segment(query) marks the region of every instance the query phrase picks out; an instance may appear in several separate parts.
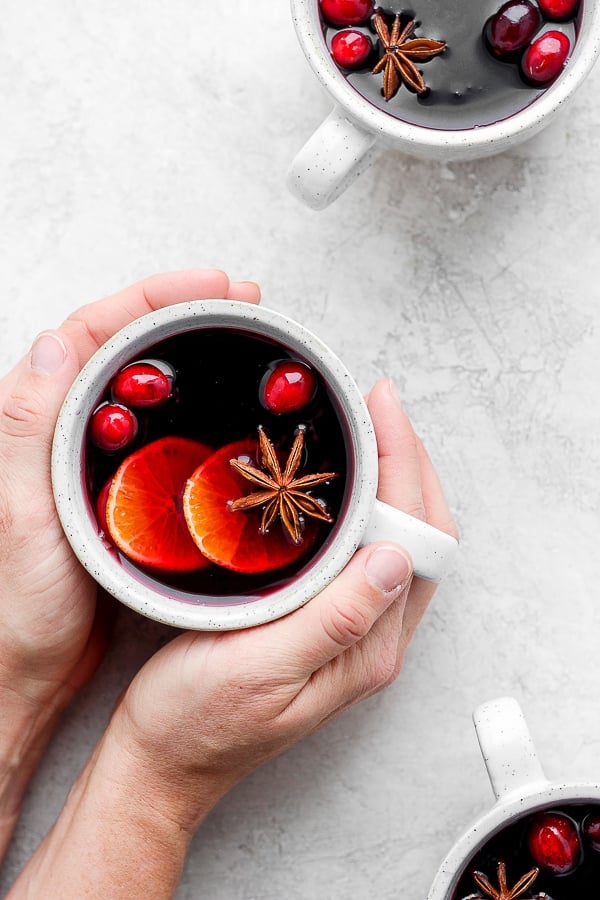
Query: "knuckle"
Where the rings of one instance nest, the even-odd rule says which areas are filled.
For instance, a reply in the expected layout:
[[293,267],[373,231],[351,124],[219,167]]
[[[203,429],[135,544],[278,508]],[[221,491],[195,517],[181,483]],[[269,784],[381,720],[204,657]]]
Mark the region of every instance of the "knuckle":
[[426,511],[424,503],[421,499],[403,505],[403,511],[415,518],[425,521],[427,520]]
[[39,429],[39,423],[44,414],[44,406],[41,398],[35,391],[24,392],[14,392],[6,398],[0,409],[0,431],[9,437],[27,437],[37,433]]
[[322,624],[328,638],[338,645],[345,647],[353,645],[368,633],[372,624],[372,618],[364,605],[356,597],[346,596],[333,603],[322,620]]
[[393,682],[399,671],[397,656],[395,649],[384,647],[370,666],[369,681],[369,687],[371,691],[375,692],[383,689]]
[[364,675],[364,696],[370,696],[386,688],[395,681],[401,670],[404,657],[404,650],[396,634],[391,633],[366,648],[362,664]]
[[62,331],[69,335],[77,347],[88,347],[92,350],[99,346],[107,340],[109,336],[107,332],[101,328],[95,326],[92,319],[93,308],[94,304],[90,303],[82,306],[69,315],[61,327]]
[[393,661],[388,670],[387,676],[381,684],[380,689],[384,689],[391,685],[398,677],[402,669],[404,660],[404,656],[403,652],[396,651],[394,655]]

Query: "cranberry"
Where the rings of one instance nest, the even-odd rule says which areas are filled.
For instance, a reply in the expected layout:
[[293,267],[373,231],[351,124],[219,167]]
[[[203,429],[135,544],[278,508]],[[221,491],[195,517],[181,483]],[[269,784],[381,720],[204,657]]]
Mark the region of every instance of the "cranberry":
[[586,816],[582,824],[582,831],[584,835],[588,840],[592,848],[597,851],[600,851],[600,813],[594,814],[592,813]]
[[171,396],[172,388],[172,379],[156,365],[147,361],[141,361],[130,364],[120,371],[114,379],[111,386],[111,392],[114,400],[122,404],[137,407],[154,407],[162,404]]
[[557,31],[548,31],[536,39],[527,49],[521,62],[521,70],[526,80],[538,84],[546,84],[556,77],[562,68],[570,51],[570,41],[566,35]]
[[551,872],[555,875],[566,875],[575,869],[581,860],[582,854],[582,848],[576,824],[572,819],[562,813],[554,812],[545,812],[534,817],[528,831],[528,845],[529,851],[536,865]]
[[507,0],[487,22],[485,28],[485,36],[492,53],[501,58],[512,57],[528,45],[541,23],[541,16],[538,6],[529,0]]
[[374,9],[374,0],[320,0],[321,11],[324,17],[330,24],[338,26],[359,25],[364,23],[371,15]]
[[102,450],[109,451],[117,451],[122,449],[132,442],[136,435],[138,427],[137,420],[133,412],[126,407],[115,403],[104,403],[94,411],[90,425],[90,436],[93,443]]
[[372,50],[373,46],[370,38],[361,32],[353,30],[345,30],[336,33],[331,42],[331,49],[332,55],[336,63],[340,66],[349,69],[359,68],[368,58]]
[[315,394],[317,383],[314,373],[306,364],[296,360],[285,360],[277,363],[268,371],[261,382],[260,393],[260,400],[264,407],[275,414],[283,414],[297,411],[307,405]]
[[545,17],[552,20],[559,21],[565,20],[573,17],[577,12],[579,5],[579,0],[538,0],[539,5]]

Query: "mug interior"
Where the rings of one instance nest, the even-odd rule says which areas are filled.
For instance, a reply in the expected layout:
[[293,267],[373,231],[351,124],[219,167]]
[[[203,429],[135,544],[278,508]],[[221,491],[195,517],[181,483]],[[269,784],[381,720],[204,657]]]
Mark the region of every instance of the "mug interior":
[[[246,627],[278,618],[305,602],[333,578],[358,546],[374,500],[377,475],[377,452],[371,423],[363,400],[350,374],[327,346],[300,325],[271,310],[232,301],[217,300],[181,304],[154,312],[130,324],[101,347],[80,373],[66,399],[58,419],[53,450],[52,474],[57,508],[65,533],[80,561],[103,587],[130,607],[147,616],[178,627],[210,630]],[[143,358],[154,345],[182,333],[203,329],[233,329],[279,344],[310,364],[324,378],[345,437],[349,477],[337,522],[323,544],[297,576],[257,596],[229,595],[212,598],[207,602],[185,602],[173,591],[130,570],[101,539],[87,491],[85,472],[85,450],[87,426],[98,399],[116,373],[134,359]]]
[[590,0],[583,0],[578,29],[578,37],[567,65],[558,78],[527,106],[490,124],[464,128],[439,128],[413,124],[389,114],[374,105],[353,87],[340,71],[333,60],[323,37],[318,0],[291,0],[293,19],[299,41],[315,73],[336,102],[340,105],[368,130],[379,132],[382,137],[402,143],[407,151],[425,155],[452,158],[452,154],[475,156],[500,151],[511,141],[535,132],[567,99],[588,74],[597,57],[600,47],[600,5]]
[[[488,813],[476,821],[456,843],[443,861],[428,896],[428,900],[454,900],[455,892],[461,885],[461,881],[482,849],[506,830],[535,813],[555,809],[568,813],[569,808],[584,808],[588,805],[600,808],[600,784],[591,783],[582,785],[564,784],[550,784],[542,790],[527,794],[519,794],[497,802]],[[478,891],[474,881],[465,896]],[[486,872],[494,885],[495,872]],[[462,900],[462,889],[456,900]]]

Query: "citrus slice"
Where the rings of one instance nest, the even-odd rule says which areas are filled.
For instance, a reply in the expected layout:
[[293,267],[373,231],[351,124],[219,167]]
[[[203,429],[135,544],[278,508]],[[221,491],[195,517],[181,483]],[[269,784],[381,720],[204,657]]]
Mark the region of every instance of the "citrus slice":
[[230,464],[230,459],[256,460],[257,441],[247,440],[233,443],[219,449],[197,468],[188,481],[183,494],[183,508],[190,534],[204,555],[217,564],[231,570],[249,574],[270,571],[287,565],[299,559],[314,544],[319,532],[318,524],[313,520],[306,521],[301,542],[296,544],[285,534],[280,521],[276,519],[265,534],[260,531],[261,509],[231,511],[231,502],[252,492],[252,486]]
[[104,484],[97,498],[96,505],[96,515],[101,535],[108,536],[108,528],[106,520],[106,507],[113,479],[111,477]]
[[109,536],[117,547],[128,559],[140,565],[169,572],[186,572],[206,566],[208,562],[191,538],[186,525],[181,503],[182,492],[187,479],[212,452],[206,445],[184,438],[168,436],[157,440],[132,453],[122,463],[113,477],[106,502],[105,521]]

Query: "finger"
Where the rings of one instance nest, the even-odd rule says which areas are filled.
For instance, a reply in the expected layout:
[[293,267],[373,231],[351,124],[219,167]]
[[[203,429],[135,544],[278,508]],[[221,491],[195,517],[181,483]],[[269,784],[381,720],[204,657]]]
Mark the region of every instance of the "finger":
[[227,294],[227,299],[241,301],[256,304],[260,302],[261,294],[259,285],[251,281],[240,281],[238,282],[230,282],[229,288]]
[[259,287],[249,282],[230,282],[226,274],[218,270],[193,270],[152,276],[114,295],[82,307],[68,318],[58,330],[45,332],[37,338],[30,352],[4,380],[0,392],[0,439],[5,438],[5,453],[9,453],[14,441],[18,441],[13,454],[17,468],[24,474],[38,474],[45,479],[55,421],[65,396],[81,367],[103,342],[112,336],[117,330],[136,318],[158,308],[194,299],[226,298],[258,302],[260,295]]
[[95,673],[104,657],[113,635],[119,607],[117,601],[104,591],[100,589],[96,605],[94,618],[87,641],[80,658],[67,678],[68,687],[75,694],[84,687]]
[[421,484],[420,463],[416,436],[410,421],[402,407],[394,383],[390,380],[384,380],[377,383],[370,392],[367,403],[375,429],[379,458],[379,476],[378,497],[383,501],[421,519],[425,519],[426,514]]
[[[28,355],[19,365],[11,378],[6,380],[0,403],[0,453],[5,464],[10,467],[13,480],[17,481],[20,473],[23,479],[34,477],[46,483],[48,479],[48,464],[55,421],[64,398],[79,370],[78,355],[71,341],[56,331],[43,332],[36,338]],[[30,496],[35,496],[36,486],[26,479],[27,490],[31,492]]]
[[70,337],[76,342],[81,366],[85,363],[94,352],[120,329],[141,316],[163,307],[194,300],[227,298],[231,287],[228,276],[220,270],[190,270],[151,276],[107,298],[87,304],[71,314],[59,329],[61,333]]
[[285,715],[294,718],[313,731],[330,721],[348,708],[382,690],[394,681],[400,670],[403,659],[403,652],[400,644],[405,606],[410,586],[410,579],[408,584],[374,624],[366,636],[357,643],[314,672],[286,709]]
[[373,544],[358,551],[340,574],[309,603],[292,614],[272,624],[264,633],[267,643],[284,649],[286,670],[290,672],[296,682],[306,681],[312,673],[362,640],[389,606],[400,596],[412,573],[411,563],[400,547],[389,544]]
[[421,439],[417,435],[416,442],[421,476],[422,492],[427,521],[435,527],[459,539],[459,532],[449,507],[437,472]]
[[[459,533],[449,508],[437,474],[429,456],[422,442],[417,437],[417,444],[422,475],[423,494],[427,518],[428,522],[459,540]],[[399,654],[403,655],[438,586],[415,577],[413,581],[405,612],[402,633],[399,646]]]
[[[416,434],[402,407],[393,382],[384,382],[377,383],[370,393],[367,401],[375,426],[380,454],[380,474],[378,496],[383,500],[425,520],[430,524],[458,538],[458,532],[434,466],[421,440]],[[402,658],[418,624],[422,618],[436,590],[436,585],[414,577],[404,613],[403,628],[399,640],[398,657]]]

